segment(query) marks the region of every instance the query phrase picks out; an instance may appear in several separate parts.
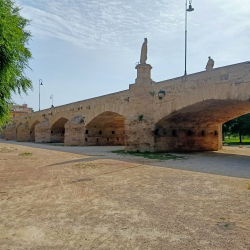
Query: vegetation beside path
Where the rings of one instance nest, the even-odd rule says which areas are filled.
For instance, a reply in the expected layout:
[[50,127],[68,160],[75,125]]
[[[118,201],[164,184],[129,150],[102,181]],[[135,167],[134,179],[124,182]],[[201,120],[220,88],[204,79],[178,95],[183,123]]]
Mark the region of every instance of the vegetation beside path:
[[121,155],[130,155],[134,156],[143,157],[149,159],[167,160],[173,160],[182,159],[185,157],[183,156],[179,156],[168,153],[161,153],[143,152],[138,152],[140,151],[135,152],[122,150],[118,150],[116,151],[112,151],[110,152],[115,153]]
[[239,138],[238,137],[236,138],[232,138],[228,139],[230,138],[225,138],[225,141],[224,139],[223,144],[228,144],[229,146],[232,145],[232,146],[235,145],[250,145],[250,138],[246,138],[242,139],[242,142],[239,142]]

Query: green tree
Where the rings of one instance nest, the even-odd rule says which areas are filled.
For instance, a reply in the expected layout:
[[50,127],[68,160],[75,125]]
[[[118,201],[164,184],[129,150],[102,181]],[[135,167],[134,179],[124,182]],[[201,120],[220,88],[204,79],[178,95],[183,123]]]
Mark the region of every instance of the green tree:
[[250,135],[250,114],[247,114],[240,117],[239,117],[227,122],[228,123],[223,124],[223,133],[238,134],[240,139],[240,143],[242,143],[242,136]]
[[248,114],[234,119],[234,122],[231,128],[231,132],[239,135],[240,141],[241,144],[242,140],[242,136],[246,135],[250,135],[250,114]]
[[28,79],[25,74],[25,69],[29,67],[28,64],[29,59],[32,57],[31,53],[27,47],[29,41],[31,37],[31,33],[25,29],[30,21],[24,18],[20,14],[20,8],[17,7],[13,1],[9,0],[0,0],[0,125],[4,125],[9,119],[9,105],[12,93],[17,93],[21,94],[22,91],[27,94],[27,91],[32,88],[31,80]]

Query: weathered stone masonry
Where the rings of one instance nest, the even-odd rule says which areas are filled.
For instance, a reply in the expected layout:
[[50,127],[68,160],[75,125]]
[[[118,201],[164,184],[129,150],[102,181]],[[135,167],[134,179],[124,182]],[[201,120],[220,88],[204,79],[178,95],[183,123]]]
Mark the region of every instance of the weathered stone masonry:
[[153,82],[151,78],[151,65],[141,64],[137,66],[137,78],[134,84],[130,85],[128,90],[45,110],[18,117],[4,130],[5,140],[32,141],[42,143],[63,142],[67,145],[91,146],[96,145],[125,145],[127,150],[137,151],[135,150],[156,152],[167,151],[196,151],[217,150],[222,147],[221,125],[226,121],[245,114],[250,113],[250,65],[249,62],[228,66],[173,79],[161,82]]

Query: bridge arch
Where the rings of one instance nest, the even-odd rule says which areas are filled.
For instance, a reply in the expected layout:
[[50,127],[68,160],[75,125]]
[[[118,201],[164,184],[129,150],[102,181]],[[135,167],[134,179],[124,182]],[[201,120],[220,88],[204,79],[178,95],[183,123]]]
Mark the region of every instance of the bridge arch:
[[50,142],[57,143],[64,143],[65,131],[65,125],[68,121],[68,119],[63,117],[61,117],[53,123],[53,124],[50,128],[50,134],[51,132],[50,138]]
[[85,127],[85,145],[120,145],[125,145],[125,121],[126,117],[118,113],[109,111],[106,111],[101,113],[88,122]]
[[[221,102],[221,104],[223,100],[229,104],[229,106],[231,102],[231,105],[238,101],[247,102],[250,100],[250,82],[244,82],[240,83],[232,82],[221,82],[223,83],[203,84],[198,84],[196,83],[187,87],[184,91],[179,91],[179,93],[174,93],[172,96],[170,92],[160,103],[160,109],[158,105],[154,113],[154,118],[155,122],[157,122],[164,118],[173,113],[191,106],[197,104],[197,107],[205,101],[216,100]],[[217,102],[213,105],[216,106]],[[238,113],[244,113],[243,111]],[[242,107],[239,108],[242,110]],[[242,104],[238,103],[240,105]]]
[[94,119],[96,117],[100,115],[105,112],[110,112],[118,114],[125,117],[127,116],[127,111],[125,107],[127,103],[121,104],[118,105],[118,104],[105,103],[105,104],[95,106],[92,110],[92,108],[91,106],[86,118],[86,122],[88,123]]
[[164,117],[155,123],[155,147],[156,151],[169,151],[170,149],[173,151],[193,151],[216,150],[220,149],[222,146],[222,124],[230,120],[248,113],[250,113],[250,101],[245,101],[225,99],[220,100],[216,99],[210,99],[187,106]]

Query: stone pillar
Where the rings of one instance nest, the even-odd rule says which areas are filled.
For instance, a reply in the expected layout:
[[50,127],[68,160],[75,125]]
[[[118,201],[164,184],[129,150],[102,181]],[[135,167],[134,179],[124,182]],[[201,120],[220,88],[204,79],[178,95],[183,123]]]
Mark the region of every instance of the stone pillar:
[[46,143],[51,142],[51,133],[49,119],[48,121],[47,119],[42,122],[36,125],[35,128],[35,142],[40,143]]
[[135,81],[136,84],[138,85],[142,85],[146,86],[144,85],[150,86],[152,82],[151,76],[151,72],[152,66],[148,64],[139,64],[136,66],[137,72],[137,77]]
[[17,141],[20,142],[27,142],[32,141],[31,138],[31,130],[30,132],[28,121],[27,123],[21,124],[17,129]]
[[139,116],[135,117],[128,117],[125,122],[125,139],[126,145],[125,150],[127,151],[154,152],[154,124],[153,120],[148,117],[144,117],[144,115],[142,120],[140,120]]
[[125,122],[125,140],[126,144],[125,151],[139,151],[143,152],[147,151],[154,152],[154,128],[155,128],[153,116],[153,99],[150,93],[152,90],[152,85],[151,72],[152,66],[148,64],[140,64],[136,66],[137,72],[137,78],[135,84],[130,85],[129,92],[129,106],[130,114],[127,118]]
[[17,137],[16,139],[16,125],[17,124],[13,123],[6,127],[5,131],[4,129],[5,138],[6,140],[15,141],[16,141]]
[[85,125],[84,120],[82,116],[77,116],[72,119],[65,124],[65,139],[64,141],[66,146],[78,146],[85,145]]

